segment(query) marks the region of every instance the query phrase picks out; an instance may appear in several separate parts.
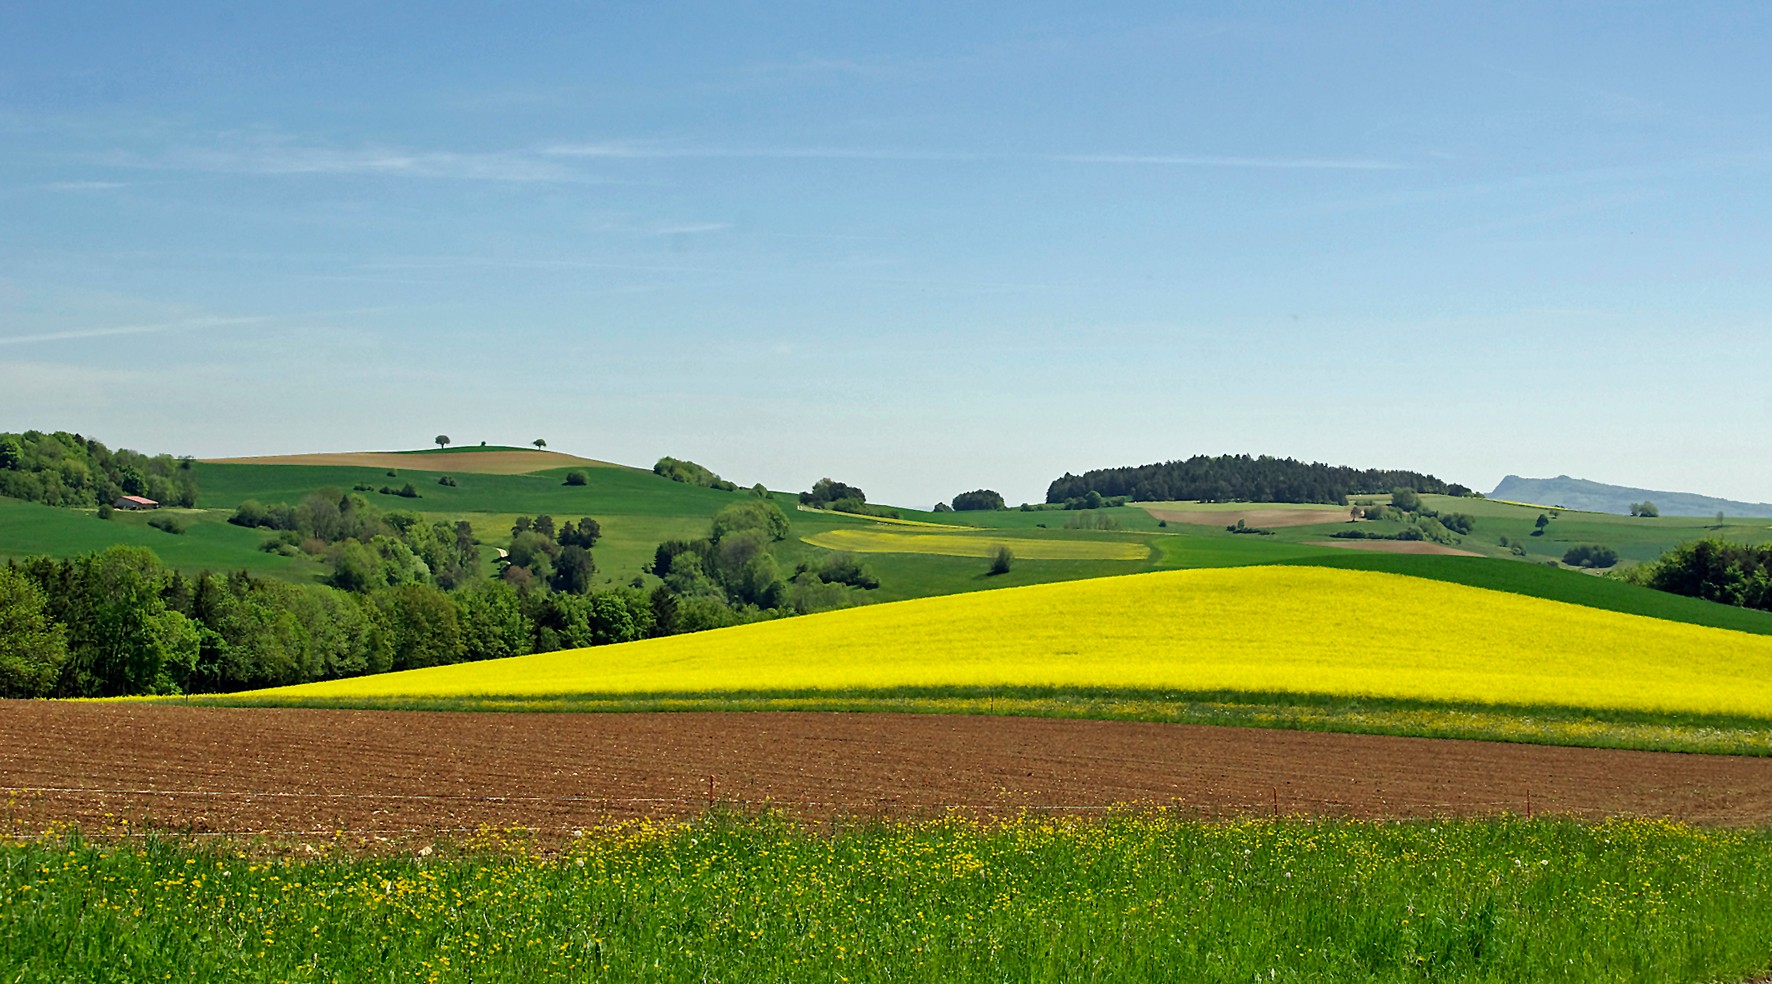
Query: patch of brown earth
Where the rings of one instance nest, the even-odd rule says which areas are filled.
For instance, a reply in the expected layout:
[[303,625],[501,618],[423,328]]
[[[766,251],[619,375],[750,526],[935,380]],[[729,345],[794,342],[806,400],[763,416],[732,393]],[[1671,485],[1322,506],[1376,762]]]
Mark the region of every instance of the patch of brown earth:
[[1350,521],[1350,511],[1346,508],[1319,509],[1186,510],[1148,509],[1149,514],[1160,520],[1197,525],[1224,527],[1234,525],[1240,518],[1248,526],[1260,528],[1275,528],[1344,523]]
[[542,451],[511,450],[476,452],[443,452],[420,454],[393,452],[351,452],[203,459],[207,463],[225,464],[298,465],[365,467],[384,469],[507,475],[524,474],[562,467],[627,467],[561,453]]
[[956,806],[989,813],[1030,809],[1080,812],[1131,803],[1166,805],[1207,817],[1271,813],[1371,817],[1555,812],[1578,816],[1647,815],[1707,823],[1760,824],[1772,821],[1772,759],[1145,723],[971,716],[805,713],[538,714],[222,708],[0,701],[0,821],[25,832],[57,820],[99,827],[120,819],[197,832],[429,836],[486,825],[558,832],[623,817],[684,815],[705,810],[713,800],[750,806],[774,803],[802,816],[926,813]]
[[1307,545],[1402,554],[1480,557],[1480,554],[1426,541],[1361,540],[1346,539],[1307,542]]

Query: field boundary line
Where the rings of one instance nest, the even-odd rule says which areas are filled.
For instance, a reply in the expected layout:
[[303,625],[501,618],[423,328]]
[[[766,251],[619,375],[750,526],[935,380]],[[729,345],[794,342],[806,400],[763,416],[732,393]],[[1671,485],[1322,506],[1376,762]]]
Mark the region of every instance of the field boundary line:
[[[1128,802],[1104,804],[924,803],[907,803],[892,797],[843,801],[705,798],[700,796],[638,797],[361,793],[302,793],[298,792],[76,787],[0,787],[0,793],[44,794],[49,795],[72,794],[259,799],[407,801],[418,802],[535,803],[571,803],[610,806],[619,805],[781,807],[808,807],[876,812],[882,808],[911,810],[1082,812],[1132,811],[1155,808],[1200,811],[1205,807],[1170,804]],[[1461,803],[1410,801],[1395,804],[1406,808],[1455,811],[1483,808],[1513,810],[1530,803],[1530,796],[1523,800],[1468,802]],[[1275,802],[1273,809],[1261,810],[1270,800],[1260,797],[1250,802],[1261,812],[1284,816]],[[1345,801],[1324,801],[1313,805],[1318,809],[1351,806]],[[1300,803],[1290,804],[1290,815],[1298,815]]]

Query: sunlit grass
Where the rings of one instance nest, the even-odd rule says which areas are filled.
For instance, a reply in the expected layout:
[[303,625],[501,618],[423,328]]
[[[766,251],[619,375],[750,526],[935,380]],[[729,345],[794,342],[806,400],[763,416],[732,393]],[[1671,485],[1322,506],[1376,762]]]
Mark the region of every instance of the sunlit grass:
[[1039,539],[1009,536],[983,531],[958,531],[947,533],[916,533],[891,530],[843,528],[830,530],[803,537],[804,542],[830,550],[860,553],[901,553],[956,557],[988,558],[999,545],[1009,547],[1017,560],[1110,560],[1143,561],[1150,557],[1150,549],[1142,543],[1067,539]]
[[834,822],[810,828],[769,817],[712,816],[681,825],[643,822],[587,832],[560,849],[534,850],[523,835],[488,832],[459,849],[442,844],[431,856],[363,856],[350,837],[326,838],[293,860],[236,842],[198,846],[172,841],[51,836],[0,847],[0,960],[9,980],[334,980],[1207,981],[1737,981],[1772,966],[1772,842],[1765,831],[1710,830],[1648,820],[1587,825],[1557,820],[1359,822],[1286,819],[1201,823],[1158,812],[1086,820],[1032,816],[992,823],[951,816],[923,822]]

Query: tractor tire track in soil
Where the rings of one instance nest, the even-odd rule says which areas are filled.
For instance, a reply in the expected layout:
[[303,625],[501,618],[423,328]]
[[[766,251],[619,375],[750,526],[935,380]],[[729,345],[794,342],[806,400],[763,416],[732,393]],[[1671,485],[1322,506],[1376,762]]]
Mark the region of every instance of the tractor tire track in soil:
[[1100,809],[1117,804],[1163,805],[1209,817],[1278,813],[1370,818],[1527,813],[1557,813],[1589,818],[1616,815],[1663,816],[1701,823],[1760,824],[1772,821],[1772,759],[1184,725],[1011,717],[817,713],[694,713],[610,714],[377,711],[0,701],[0,822],[22,833],[70,820],[94,830],[119,821],[199,833],[350,833],[425,837],[488,826],[558,832],[635,816],[677,816],[701,812],[714,799],[748,809],[772,802],[799,816],[923,815],[957,805],[981,812]]

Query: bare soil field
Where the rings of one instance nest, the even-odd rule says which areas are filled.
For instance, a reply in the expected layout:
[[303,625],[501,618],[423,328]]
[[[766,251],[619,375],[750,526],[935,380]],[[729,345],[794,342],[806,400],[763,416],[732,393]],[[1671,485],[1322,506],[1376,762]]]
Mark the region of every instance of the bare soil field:
[[1648,815],[1719,824],[1772,823],[1772,759],[1764,759],[1164,724],[974,716],[796,713],[538,714],[218,708],[0,701],[0,829],[38,830],[51,821],[75,821],[92,830],[120,822],[200,833],[430,837],[488,826],[552,832],[635,816],[679,816],[708,809],[711,800],[748,809],[771,803],[803,817],[925,814],[954,806],[986,813],[1032,809],[1083,813],[1119,804],[1163,805],[1209,817],[1279,813],[1372,818],[1553,812],[1577,816]]
[[1260,528],[1278,528],[1349,522],[1349,510],[1345,508],[1299,509],[1202,510],[1151,508],[1146,510],[1156,519],[1187,524],[1222,527],[1233,525],[1240,519],[1248,526]]
[[1306,545],[1402,554],[1460,556],[1477,557],[1481,554],[1427,541],[1355,540],[1338,540],[1310,541]]
[[625,467],[557,452],[513,450],[509,451],[457,452],[439,452],[419,455],[395,452],[348,452],[205,459],[206,463],[229,464],[334,466],[457,472],[465,474],[515,475],[566,467]]

